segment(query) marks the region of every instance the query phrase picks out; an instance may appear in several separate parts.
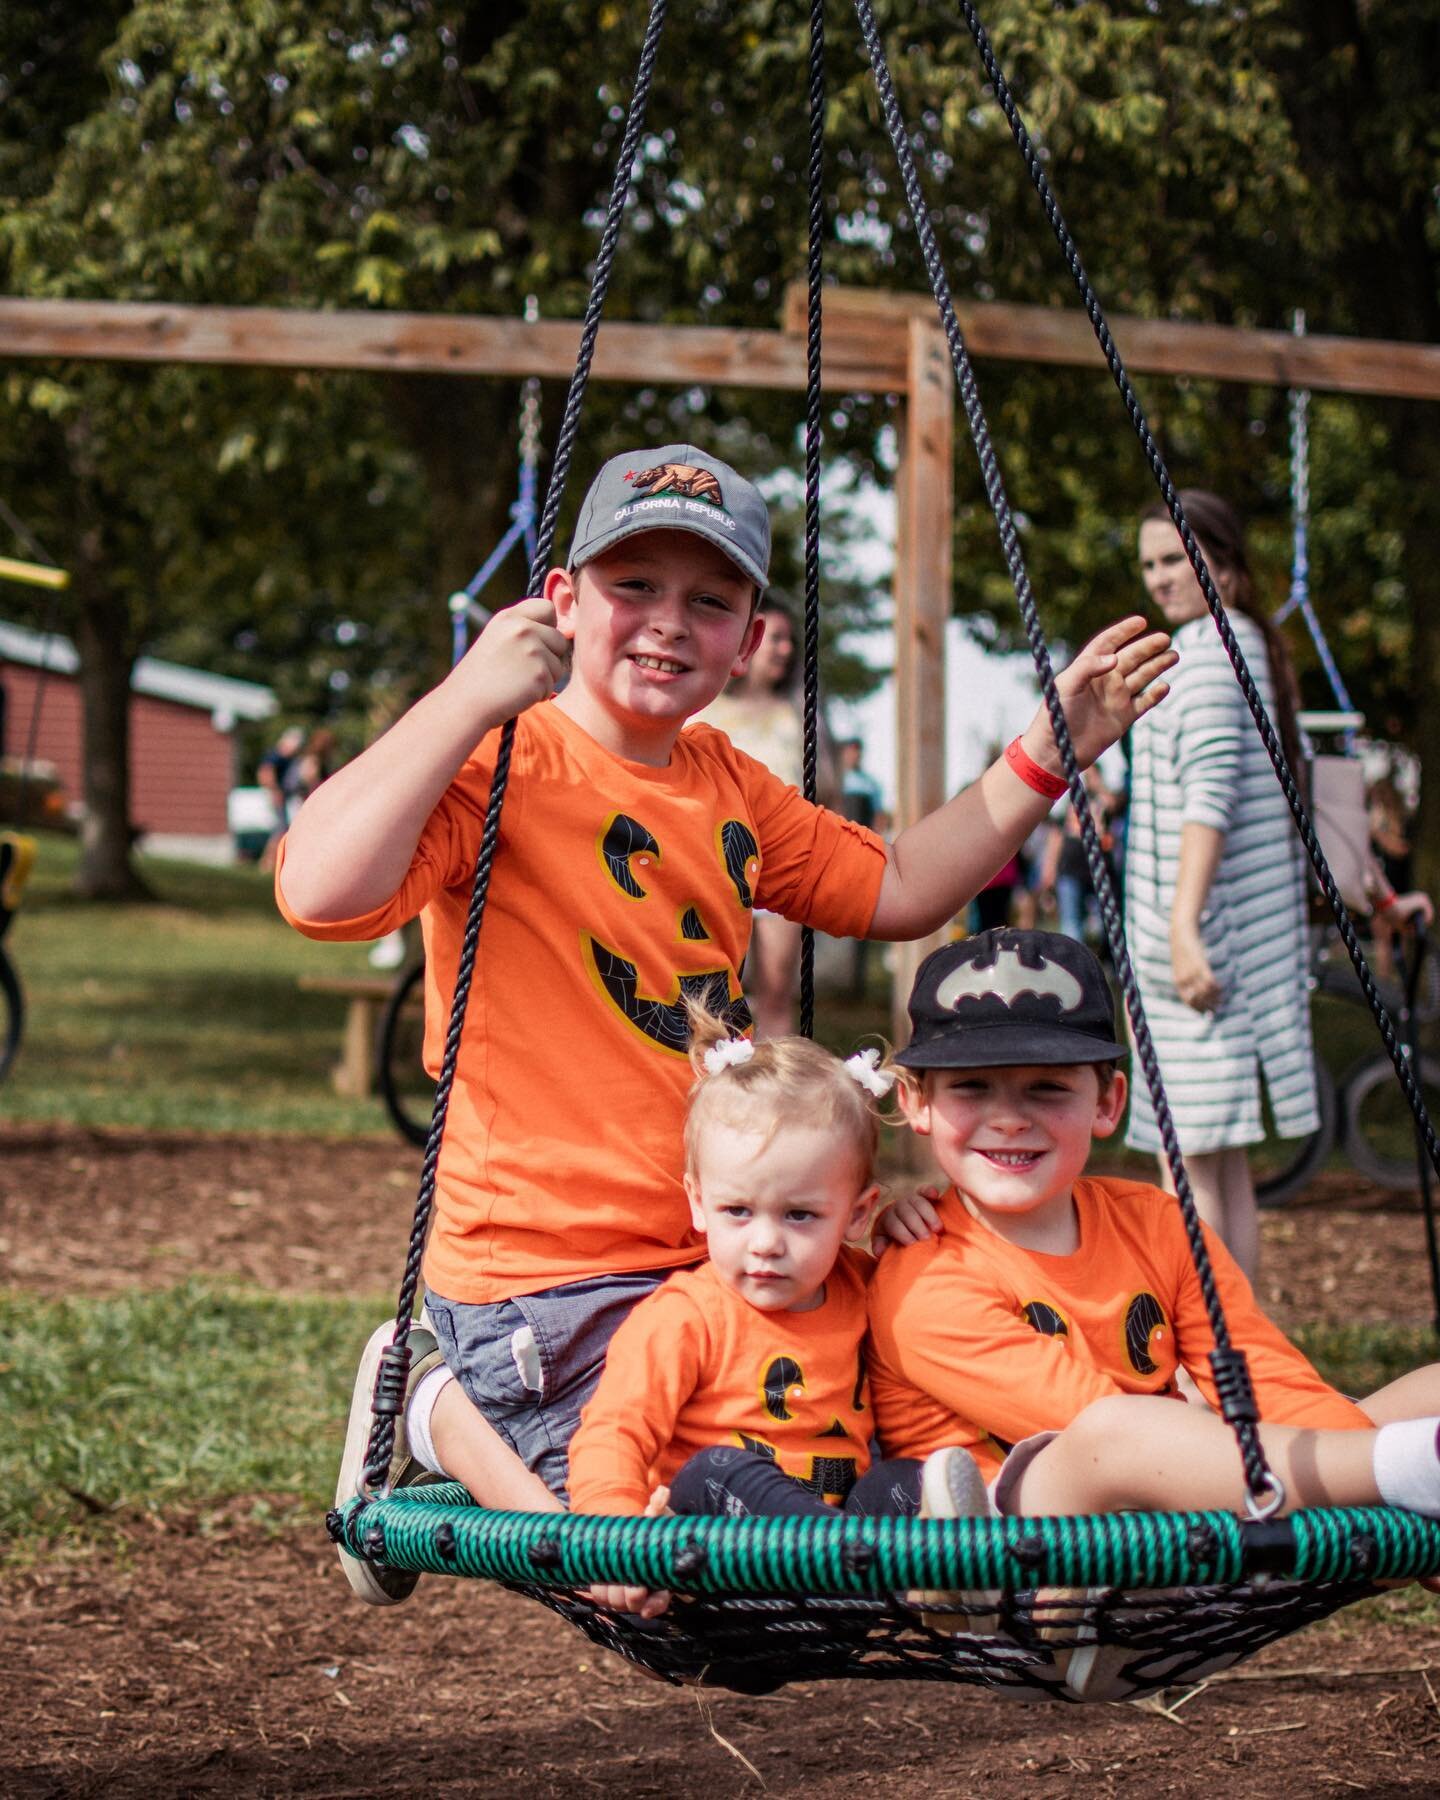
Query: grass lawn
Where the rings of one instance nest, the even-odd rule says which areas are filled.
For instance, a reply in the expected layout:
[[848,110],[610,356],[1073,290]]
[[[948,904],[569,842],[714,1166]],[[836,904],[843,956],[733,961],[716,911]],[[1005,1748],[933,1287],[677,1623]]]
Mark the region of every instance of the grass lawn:
[[[40,1555],[62,1538],[80,1551],[108,1538],[115,1523],[152,1511],[218,1516],[239,1501],[252,1516],[313,1519],[329,1500],[357,1349],[389,1300],[323,1295],[296,1301],[231,1286],[186,1286],[75,1302],[0,1291],[0,1558]],[[344,1002],[297,991],[298,975],[368,973],[365,945],[316,945],[288,929],[275,912],[269,878],[249,869],[215,869],[151,860],[141,866],[158,899],[143,905],[84,906],[69,895],[77,852],[69,841],[43,838],[34,877],[8,942],[28,996],[28,1034],[0,1097],[0,1120],[165,1130],[391,1135],[378,1102],[337,1099],[328,1076],[339,1050]],[[1312,1334],[1302,1342],[1329,1378],[1352,1393],[1376,1386],[1431,1354],[1428,1333],[1379,1327]],[[879,968],[865,1004],[823,1008],[819,1035],[842,1051],[886,1022]],[[1330,1001],[1338,1066],[1369,1046],[1369,1024],[1358,1010]],[[1151,1162],[1111,1148],[1104,1166],[1149,1174]]]
[[[331,1499],[358,1349],[389,1305],[385,1298],[286,1298],[189,1282],[173,1290],[80,1300],[54,1300],[24,1293],[0,1296],[0,1561],[21,1561],[53,1551],[58,1539],[80,1552],[109,1540],[115,1525],[148,1513],[217,1517],[239,1500],[250,1518],[313,1523]],[[1300,1343],[1331,1381],[1348,1391],[1363,1394],[1432,1355],[1431,1334],[1419,1328],[1368,1327],[1304,1334]]]
[[342,1100],[331,1089],[329,1073],[339,1055],[345,1003],[341,998],[298,992],[297,976],[368,974],[367,946],[316,944],[285,926],[275,909],[270,878],[250,868],[220,869],[142,858],[142,872],[158,897],[154,903],[118,905],[81,904],[69,892],[78,852],[70,840],[43,836],[33,876],[6,943],[26,993],[27,1030],[13,1069],[0,1091],[0,1119],[171,1130],[388,1134],[390,1128],[377,1100]]

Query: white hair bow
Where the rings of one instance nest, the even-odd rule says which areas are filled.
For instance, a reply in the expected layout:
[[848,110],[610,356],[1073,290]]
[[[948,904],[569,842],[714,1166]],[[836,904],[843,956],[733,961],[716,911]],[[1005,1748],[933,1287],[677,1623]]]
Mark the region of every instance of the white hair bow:
[[873,1047],[857,1052],[845,1061],[844,1066],[847,1072],[874,1097],[883,1098],[895,1084],[896,1077],[892,1074],[879,1069],[880,1051]]
[[753,1042],[745,1038],[721,1039],[706,1050],[702,1059],[707,1075],[717,1075],[727,1068],[745,1063],[753,1057],[755,1050]]

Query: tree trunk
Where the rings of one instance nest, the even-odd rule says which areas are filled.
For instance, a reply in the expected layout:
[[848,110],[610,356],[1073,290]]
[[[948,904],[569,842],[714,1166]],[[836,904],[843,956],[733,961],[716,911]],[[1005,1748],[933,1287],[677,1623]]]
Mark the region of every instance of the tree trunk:
[[130,688],[134,659],[126,643],[124,613],[107,594],[95,592],[77,595],[76,631],[84,736],[84,818],[81,837],[81,858],[75,881],[75,892],[84,899],[114,901],[149,897],[149,891],[132,865],[129,808],[129,722]]
[[[435,608],[427,630],[436,680],[449,665],[451,621],[443,603],[448,595],[464,586],[507,530],[518,484],[517,427],[517,388],[510,383],[472,382],[449,376],[418,375],[393,378],[386,386],[390,411],[425,470],[429,495],[429,517],[435,556]],[[490,605],[516,598],[524,584],[523,549],[518,550],[481,601]]]

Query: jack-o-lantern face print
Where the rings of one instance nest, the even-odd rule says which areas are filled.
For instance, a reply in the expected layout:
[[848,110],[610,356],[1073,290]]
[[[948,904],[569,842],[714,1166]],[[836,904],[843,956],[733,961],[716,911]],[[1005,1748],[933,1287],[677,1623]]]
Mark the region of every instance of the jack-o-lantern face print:
[[[724,959],[705,916],[723,892],[724,903],[748,913],[761,863],[755,836],[743,820],[725,819],[714,829],[717,881],[711,881],[708,897],[672,890],[683,877],[672,877],[661,841],[643,821],[620,811],[607,817],[595,841],[596,854],[610,887],[635,904],[635,929],[655,942],[683,945],[697,959],[692,967],[677,969],[666,992],[646,993],[640,976],[640,945],[611,943],[594,933],[581,931],[581,955],[594,986],[630,1027],[655,1047],[671,1055],[684,1056],[689,1046],[686,997],[697,998],[726,1021],[737,1035],[749,1030],[753,1020],[729,961]],[[701,946],[710,946],[711,956],[705,957]]]
[[1140,1291],[1132,1297],[1126,1309],[1124,1327],[1126,1353],[1131,1366],[1139,1375],[1154,1376],[1163,1366],[1174,1362],[1172,1337],[1167,1316],[1158,1298],[1148,1291]]
[[[798,1354],[780,1352],[767,1356],[757,1370],[758,1416],[770,1421],[765,1433],[738,1431],[734,1439],[741,1447],[778,1464],[793,1481],[828,1503],[841,1504],[856,1480],[859,1463],[858,1448],[871,1436],[864,1383],[863,1360],[837,1382],[822,1380],[813,1392]],[[853,1379],[854,1397],[848,1410],[843,1398]],[[849,1422],[839,1414],[849,1412]]]

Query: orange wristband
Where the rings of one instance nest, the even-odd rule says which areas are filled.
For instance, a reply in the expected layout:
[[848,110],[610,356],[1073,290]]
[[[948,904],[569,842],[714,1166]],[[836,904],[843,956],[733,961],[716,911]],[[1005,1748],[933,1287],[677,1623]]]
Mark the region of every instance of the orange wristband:
[[1068,791],[1068,784],[1064,778],[1052,775],[1033,760],[1024,749],[1018,735],[1005,749],[1004,760],[1020,780],[1033,790],[1052,800],[1060,798]]

